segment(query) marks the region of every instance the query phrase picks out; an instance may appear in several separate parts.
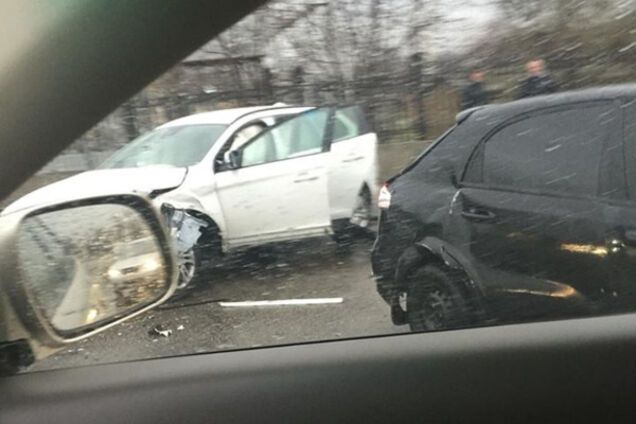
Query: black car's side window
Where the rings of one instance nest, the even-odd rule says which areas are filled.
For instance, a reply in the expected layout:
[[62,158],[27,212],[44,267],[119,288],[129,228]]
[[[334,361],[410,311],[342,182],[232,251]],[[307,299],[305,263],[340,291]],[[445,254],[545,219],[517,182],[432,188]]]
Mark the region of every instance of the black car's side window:
[[629,196],[632,201],[636,201],[636,99],[631,99],[623,105],[624,115],[624,121],[623,125],[624,137],[624,148],[626,164],[627,183],[629,192]]
[[480,127],[464,121],[464,123],[457,125],[444,136],[425,153],[413,166],[413,172],[418,174],[420,179],[429,183],[446,183],[451,182],[454,177],[455,181],[460,179],[462,170],[471,153],[480,137],[475,134],[479,134],[484,130]]
[[546,192],[556,192],[573,195],[594,196],[598,190],[598,169],[604,141],[610,133],[610,121],[605,118],[612,112],[612,105],[600,104],[595,106],[580,107],[543,113],[516,121],[496,132],[483,146],[483,183],[493,187],[497,187]]

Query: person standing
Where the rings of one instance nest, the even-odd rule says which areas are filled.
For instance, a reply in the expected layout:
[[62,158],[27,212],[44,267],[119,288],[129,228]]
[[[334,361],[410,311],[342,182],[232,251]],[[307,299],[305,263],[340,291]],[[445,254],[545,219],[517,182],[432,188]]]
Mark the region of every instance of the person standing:
[[527,78],[521,84],[517,97],[519,99],[540,95],[553,93],[558,91],[558,86],[556,83],[545,70],[545,62],[540,59],[534,59],[526,63]]
[[489,100],[487,91],[484,88],[484,73],[477,69],[473,69],[468,76],[469,81],[462,91],[462,100],[461,109],[463,110],[487,104]]

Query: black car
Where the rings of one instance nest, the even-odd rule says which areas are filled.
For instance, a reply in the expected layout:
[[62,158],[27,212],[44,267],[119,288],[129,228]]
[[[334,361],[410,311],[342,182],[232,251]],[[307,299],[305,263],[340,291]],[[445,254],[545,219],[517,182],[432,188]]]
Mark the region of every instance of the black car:
[[379,201],[381,212],[378,234],[372,253],[372,263],[379,293],[391,307],[393,321],[397,324],[409,323],[413,330],[427,330],[500,321],[514,321],[617,312],[636,310],[636,88],[636,84],[568,92],[468,110],[458,115],[456,124],[406,169],[388,181],[381,191]]

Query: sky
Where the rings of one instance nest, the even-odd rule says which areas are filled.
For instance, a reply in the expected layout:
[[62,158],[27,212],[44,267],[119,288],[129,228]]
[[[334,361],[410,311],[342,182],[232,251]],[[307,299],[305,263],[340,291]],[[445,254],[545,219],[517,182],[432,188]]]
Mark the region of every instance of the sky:
[[444,5],[442,12],[445,16],[447,21],[438,28],[433,35],[432,48],[433,53],[440,53],[450,50],[455,51],[463,49],[473,42],[475,38],[488,32],[489,26],[496,17],[497,12],[491,1],[485,0],[471,0],[467,1],[455,0],[448,0]]

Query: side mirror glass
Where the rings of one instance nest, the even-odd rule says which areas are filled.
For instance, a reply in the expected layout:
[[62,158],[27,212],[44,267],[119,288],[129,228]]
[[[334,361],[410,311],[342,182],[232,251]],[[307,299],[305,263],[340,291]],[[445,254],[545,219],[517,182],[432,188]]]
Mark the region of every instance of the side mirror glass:
[[27,214],[14,223],[14,233],[9,236],[15,248],[7,271],[12,274],[14,299],[18,304],[16,310],[25,312],[22,320],[38,335],[45,336],[45,343],[73,341],[156,306],[168,298],[174,290],[176,278],[172,251],[164,230],[154,209],[142,198],[130,195],[90,200],[38,210]]

